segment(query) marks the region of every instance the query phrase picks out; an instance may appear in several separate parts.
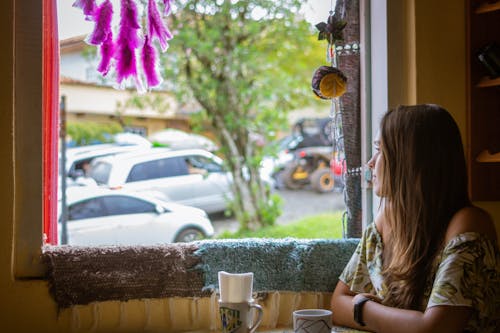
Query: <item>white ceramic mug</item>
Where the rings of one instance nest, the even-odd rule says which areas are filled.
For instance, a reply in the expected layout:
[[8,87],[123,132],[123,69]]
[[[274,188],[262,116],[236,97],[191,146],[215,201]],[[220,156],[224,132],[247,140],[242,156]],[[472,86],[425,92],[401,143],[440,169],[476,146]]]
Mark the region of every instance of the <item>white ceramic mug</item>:
[[230,302],[235,303],[252,301],[253,279],[253,272],[243,273],[230,273],[223,271],[219,271],[218,274],[220,301],[225,302]]
[[[261,322],[263,313],[262,307],[253,301],[241,302],[236,303],[219,301],[219,311],[222,327],[222,333],[253,333]],[[255,314],[258,317],[254,320]]]
[[293,312],[293,327],[295,333],[330,333],[332,326],[332,313],[330,310],[320,309],[306,309],[302,310],[297,310]]

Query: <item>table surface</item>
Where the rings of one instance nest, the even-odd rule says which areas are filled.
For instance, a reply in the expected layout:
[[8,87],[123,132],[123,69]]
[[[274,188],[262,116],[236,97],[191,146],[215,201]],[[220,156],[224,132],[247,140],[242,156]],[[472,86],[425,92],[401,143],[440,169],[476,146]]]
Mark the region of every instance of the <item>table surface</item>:
[[[268,330],[265,329],[261,330],[257,329],[257,333],[294,333],[293,328],[278,328],[274,329]],[[331,332],[333,333],[337,332],[348,333],[357,333],[368,332],[366,331],[362,331],[350,328],[343,327],[337,326],[333,326]]]

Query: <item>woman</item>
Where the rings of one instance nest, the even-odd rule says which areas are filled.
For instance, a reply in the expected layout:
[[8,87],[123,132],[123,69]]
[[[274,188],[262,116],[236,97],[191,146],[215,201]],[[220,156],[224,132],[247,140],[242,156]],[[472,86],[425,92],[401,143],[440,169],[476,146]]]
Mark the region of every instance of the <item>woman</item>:
[[386,113],[381,122],[380,136],[375,142],[375,153],[367,165],[372,171],[373,190],[381,199],[380,211],[372,224],[367,227],[357,249],[341,275],[333,295],[331,304],[334,322],[339,325],[378,332],[498,332],[500,325],[500,257],[494,224],[487,213],[472,205],[468,197],[466,165],[459,130],[453,119],[447,111],[436,105],[400,106]]

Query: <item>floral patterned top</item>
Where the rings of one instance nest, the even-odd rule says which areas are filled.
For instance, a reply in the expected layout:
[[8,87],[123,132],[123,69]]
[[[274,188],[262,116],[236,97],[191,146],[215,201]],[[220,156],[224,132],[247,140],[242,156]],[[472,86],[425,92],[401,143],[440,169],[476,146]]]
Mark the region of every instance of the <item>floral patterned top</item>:
[[[497,245],[483,235],[473,232],[469,232],[458,235],[449,241],[436,260],[433,283],[426,288],[422,310],[439,305],[451,305],[472,307],[474,311],[466,327],[465,332],[497,332],[500,327],[500,255]],[[365,230],[357,248],[339,279],[348,285],[351,291],[358,293],[372,293],[383,299],[387,292],[387,287],[384,283],[381,273],[382,269],[382,256],[383,246],[382,239],[373,222]]]

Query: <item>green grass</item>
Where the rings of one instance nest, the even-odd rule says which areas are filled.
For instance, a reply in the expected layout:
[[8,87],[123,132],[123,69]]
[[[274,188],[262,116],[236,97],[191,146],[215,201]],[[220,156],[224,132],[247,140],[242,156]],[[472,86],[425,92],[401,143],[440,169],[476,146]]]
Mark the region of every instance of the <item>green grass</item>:
[[249,231],[240,231],[233,233],[227,231],[216,237],[219,239],[249,238],[284,238],[289,237],[306,239],[315,238],[319,238],[338,239],[342,238],[342,217],[343,211],[333,213],[316,215],[304,218],[286,225],[277,225],[263,228],[253,232]]

